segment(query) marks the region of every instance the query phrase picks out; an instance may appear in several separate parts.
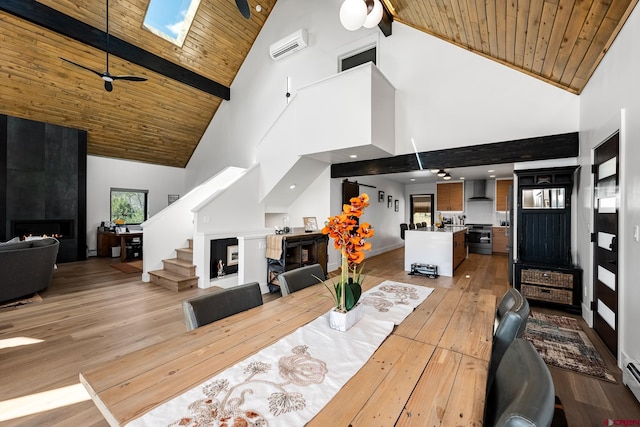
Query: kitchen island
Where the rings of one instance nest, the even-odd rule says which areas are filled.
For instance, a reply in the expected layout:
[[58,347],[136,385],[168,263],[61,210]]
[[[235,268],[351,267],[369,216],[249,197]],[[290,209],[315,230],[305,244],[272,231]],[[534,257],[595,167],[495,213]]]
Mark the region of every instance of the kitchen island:
[[447,226],[443,228],[429,227],[405,231],[405,246],[404,267],[405,271],[411,271],[411,265],[415,263],[437,265],[439,275],[451,277],[455,269],[463,262],[467,255],[467,250],[465,238],[467,231],[466,226]]

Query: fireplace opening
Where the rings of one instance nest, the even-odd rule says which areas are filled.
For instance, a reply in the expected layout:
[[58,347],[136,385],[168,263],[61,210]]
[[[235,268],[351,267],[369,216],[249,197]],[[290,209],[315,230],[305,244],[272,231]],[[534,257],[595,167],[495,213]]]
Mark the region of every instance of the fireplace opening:
[[63,239],[74,239],[74,220],[20,220],[11,222],[12,226],[11,231],[13,237],[20,237],[23,241],[26,237],[37,236],[43,236],[54,237],[60,240]]

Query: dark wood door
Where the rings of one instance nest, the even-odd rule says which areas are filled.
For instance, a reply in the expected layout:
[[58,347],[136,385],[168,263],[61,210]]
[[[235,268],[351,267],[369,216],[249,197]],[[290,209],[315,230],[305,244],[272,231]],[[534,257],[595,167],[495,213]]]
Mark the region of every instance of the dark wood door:
[[594,247],[593,299],[594,303],[594,330],[599,334],[610,351],[617,357],[618,341],[618,249],[619,167],[618,155],[619,151],[619,134],[617,133],[595,149],[593,173],[594,177]]

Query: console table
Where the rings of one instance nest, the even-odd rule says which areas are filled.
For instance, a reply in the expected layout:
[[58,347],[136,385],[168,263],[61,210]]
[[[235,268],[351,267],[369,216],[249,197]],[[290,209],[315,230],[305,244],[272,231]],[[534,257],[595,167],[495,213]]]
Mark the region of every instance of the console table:
[[[134,259],[142,259],[142,244],[143,232],[132,232],[120,233],[105,231],[97,231],[97,255],[100,257],[111,257],[111,248],[119,246],[121,249],[120,255],[122,263],[123,262]],[[127,251],[128,247],[132,250]]]

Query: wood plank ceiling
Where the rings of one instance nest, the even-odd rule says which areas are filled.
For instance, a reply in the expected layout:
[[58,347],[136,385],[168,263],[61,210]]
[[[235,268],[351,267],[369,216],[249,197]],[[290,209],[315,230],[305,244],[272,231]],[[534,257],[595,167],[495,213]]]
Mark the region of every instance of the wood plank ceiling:
[[399,22],[440,38],[574,93],[579,94],[583,89],[636,4],[638,0],[384,0],[395,21]]
[[[0,113],[88,130],[88,154],[180,167],[186,165],[223,99],[116,56],[110,55],[110,71],[114,74],[132,74],[149,78],[143,83],[115,81],[113,92],[106,92],[99,77],[62,61],[60,56],[103,72],[105,55],[102,50],[44,28],[3,10],[3,3],[18,3],[14,0],[0,0]],[[383,0],[393,19],[577,94],[581,92],[638,0]],[[251,20],[246,20],[240,15],[233,0],[202,0],[183,46],[179,47],[152,34],[141,27],[149,0],[111,1],[109,30],[113,36],[229,88],[276,1],[260,0],[261,12],[255,12],[256,0],[250,0]],[[48,7],[105,32],[105,0],[23,0],[24,4],[33,3]],[[337,17],[340,1],[327,3],[335,6]]]

